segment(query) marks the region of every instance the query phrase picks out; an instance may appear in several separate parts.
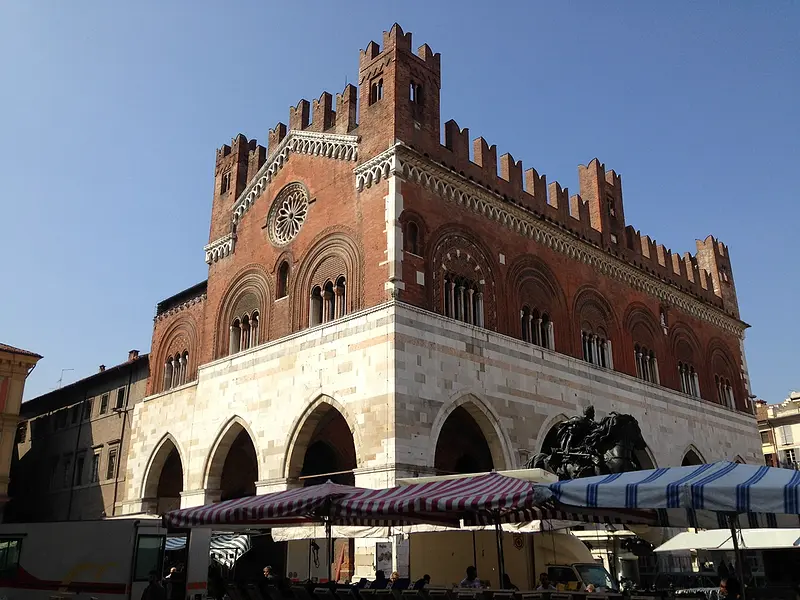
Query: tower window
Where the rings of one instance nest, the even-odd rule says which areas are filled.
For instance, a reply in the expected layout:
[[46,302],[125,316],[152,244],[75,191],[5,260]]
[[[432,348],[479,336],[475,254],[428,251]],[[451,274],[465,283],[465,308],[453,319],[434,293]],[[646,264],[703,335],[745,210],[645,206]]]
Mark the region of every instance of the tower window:
[[684,362],[679,362],[678,366],[681,389],[683,393],[696,397],[700,397],[699,386],[699,378],[694,368],[691,364]]
[[581,331],[582,343],[582,351],[584,360],[592,364],[606,368],[612,368],[612,358],[610,341],[606,339],[604,335],[600,334],[596,334],[590,331]]
[[634,352],[634,356],[636,368],[636,374],[638,378],[651,383],[659,383],[659,378],[656,358],[654,352],[643,346],[635,343]]
[[614,200],[611,196],[609,196],[606,201],[608,214],[610,217],[615,218],[616,216],[616,212]]
[[411,253],[420,256],[419,243],[419,227],[414,221],[410,221],[406,224],[405,241],[405,250]]
[[381,78],[371,84],[370,89],[370,105],[374,104],[383,98],[383,82],[382,78]]
[[423,89],[422,85],[411,81],[410,85],[409,96],[411,102],[419,105],[423,105]]
[[278,271],[277,292],[277,298],[282,298],[287,297],[288,293],[289,265],[287,261],[284,261],[280,266]]
[[445,316],[479,327],[484,327],[484,307],[483,296],[480,285],[476,281],[450,273],[444,277],[444,312]]
[[340,276],[335,282],[328,280],[323,287],[316,286],[311,290],[309,320],[309,326],[313,326],[339,319],[347,314],[347,305],[346,280],[344,276]]
[[223,194],[227,192],[230,188],[231,176],[231,172],[227,171],[222,175],[220,193]]

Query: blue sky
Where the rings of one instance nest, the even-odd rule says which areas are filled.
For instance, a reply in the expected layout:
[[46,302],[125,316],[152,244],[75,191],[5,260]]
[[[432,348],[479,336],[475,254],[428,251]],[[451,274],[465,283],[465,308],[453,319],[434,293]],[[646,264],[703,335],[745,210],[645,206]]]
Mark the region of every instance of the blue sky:
[[800,385],[797,304],[800,288],[795,237],[800,220],[796,186],[800,149],[800,4],[793,2],[533,2],[514,0],[504,3],[349,1],[239,1],[38,2],[7,0],[0,5],[0,79],[0,161],[3,177],[0,211],[5,252],[0,299],[0,340],[44,354],[25,391],[28,399],[56,387],[63,368],[65,384],[126,359],[128,349],[149,350],[155,302],[206,278],[202,247],[207,242],[215,149],[240,132],[266,143],[268,129],[279,121],[288,122],[288,106],[326,90],[335,93],[357,78],[358,52],[396,21],[443,56],[442,118],[451,118],[549,177],[577,192],[576,166],[596,157],[622,174],[627,221],[675,251],[694,251],[694,240],[712,233],[730,246],[742,317],[751,324],[746,347],[754,393],[775,402]]

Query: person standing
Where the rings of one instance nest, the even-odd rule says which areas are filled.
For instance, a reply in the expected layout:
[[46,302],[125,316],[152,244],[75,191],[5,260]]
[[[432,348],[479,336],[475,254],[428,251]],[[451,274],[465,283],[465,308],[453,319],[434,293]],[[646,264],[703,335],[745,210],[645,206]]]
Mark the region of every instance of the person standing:
[[414,583],[413,589],[418,591],[423,590],[429,585],[431,580],[430,575],[426,574],[420,579]]
[[539,576],[539,585],[536,589],[536,591],[553,591],[557,588],[549,582],[549,578],[548,574],[543,572]]
[[141,600],[167,600],[166,590],[162,586],[156,571],[150,571],[148,580],[149,582],[142,595]]

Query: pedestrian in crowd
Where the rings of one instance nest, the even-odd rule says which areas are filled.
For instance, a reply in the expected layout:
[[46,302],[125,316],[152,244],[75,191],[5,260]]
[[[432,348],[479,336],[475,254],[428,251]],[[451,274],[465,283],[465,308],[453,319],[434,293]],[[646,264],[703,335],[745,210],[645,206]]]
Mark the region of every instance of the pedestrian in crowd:
[[399,572],[395,571],[393,571],[390,576],[389,581],[389,585],[386,587],[393,588],[395,584],[396,584],[400,577]]
[[265,566],[263,570],[263,574],[264,578],[267,582],[271,584],[274,583],[275,579],[276,579],[272,572],[272,567],[270,566]]
[[157,571],[150,571],[148,581],[149,582],[142,595],[141,600],[167,600],[167,596],[164,587],[162,587]]
[[536,591],[551,591],[556,590],[556,587],[551,584],[549,580],[549,577],[547,573],[544,572],[539,575],[539,585],[536,589]]
[[741,598],[741,593],[742,591],[740,583],[735,577],[728,577],[723,579],[720,581],[719,592],[719,596],[731,600],[736,600]]
[[426,586],[430,584],[431,579],[429,574],[424,574],[422,578],[416,581],[413,586],[413,590],[425,590]]
[[459,583],[459,587],[464,588],[481,588],[481,583],[478,578],[476,566],[469,566],[466,570],[466,577]]
[[502,589],[507,590],[519,591],[519,588],[513,584],[508,574],[504,572],[503,577],[503,582]]
[[375,579],[370,586],[371,589],[386,589],[388,581],[385,576],[385,573],[381,570],[377,570],[376,573]]

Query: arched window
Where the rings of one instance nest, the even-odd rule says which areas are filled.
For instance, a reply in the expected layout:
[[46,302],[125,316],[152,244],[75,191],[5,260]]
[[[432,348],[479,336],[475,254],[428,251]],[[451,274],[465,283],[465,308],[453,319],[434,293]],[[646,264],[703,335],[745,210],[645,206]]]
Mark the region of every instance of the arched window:
[[715,382],[717,390],[718,402],[722,405],[735,410],[736,405],[731,382],[726,378],[715,374]]
[[411,102],[420,105],[423,103],[423,89],[422,85],[414,82],[410,82],[409,97]]
[[285,298],[288,294],[289,270],[289,265],[287,261],[281,263],[278,271],[277,288],[277,298]]
[[637,343],[634,347],[634,356],[635,360],[637,377],[645,381],[658,384],[660,381],[658,372],[657,363],[654,352],[644,346]]
[[163,391],[167,391],[174,388],[182,385],[186,383],[188,379],[188,371],[189,355],[188,351],[183,351],[167,357],[164,366],[164,370]]
[[241,345],[242,328],[240,319],[235,318],[230,327],[230,335],[229,354],[235,354],[240,351]]
[[310,301],[309,322],[309,326],[313,326],[333,321],[347,315],[347,306],[346,279],[343,275],[337,278],[335,283],[329,280],[322,287],[316,286],[312,289]]
[[444,277],[443,284],[444,312],[445,316],[483,328],[484,316],[483,294],[478,282],[449,273]]
[[252,314],[250,321],[250,325],[251,327],[249,339],[250,342],[249,347],[256,347],[259,342],[259,312],[255,310]]
[[419,227],[414,221],[410,221],[406,223],[404,242],[405,240],[405,250],[420,257],[419,240]]
[[690,363],[678,361],[678,368],[681,386],[681,391],[686,394],[700,398],[699,378],[695,369]]
[[383,80],[379,79],[371,84],[370,91],[370,105],[375,103],[383,98]]
[[250,320],[248,315],[244,315],[241,321],[241,334],[240,351],[248,349],[250,347],[251,327]]
[[313,326],[321,324],[323,321],[323,306],[322,291],[320,286],[315,286],[311,292],[310,298],[309,325]]
[[536,309],[531,310],[529,306],[524,306],[521,311],[521,320],[522,340],[549,349],[553,349],[553,323],[547,313],[541,313]]
[[334,292],[335,292],[336,312],[336,318],[344,317],[347,313],[346,294],[346,280],[344,276],[340,276],[337,280]]
[[582,338],[582,347],[583,359],[592,364],[606,368],[613,368],[613,361],[610,341],[602,330],[596,333],[590,330],[582,330],[581,334]]

